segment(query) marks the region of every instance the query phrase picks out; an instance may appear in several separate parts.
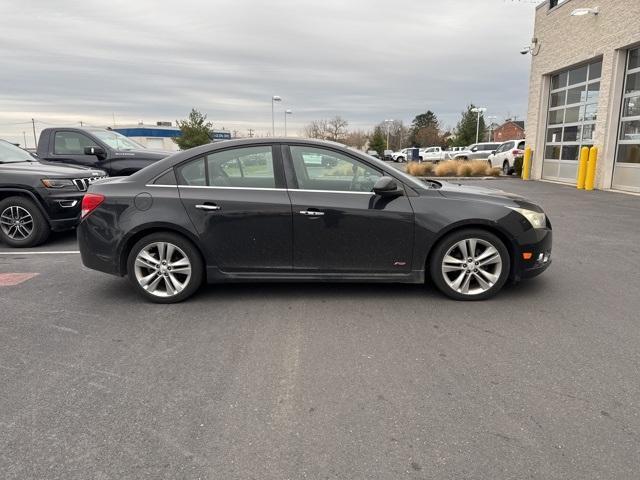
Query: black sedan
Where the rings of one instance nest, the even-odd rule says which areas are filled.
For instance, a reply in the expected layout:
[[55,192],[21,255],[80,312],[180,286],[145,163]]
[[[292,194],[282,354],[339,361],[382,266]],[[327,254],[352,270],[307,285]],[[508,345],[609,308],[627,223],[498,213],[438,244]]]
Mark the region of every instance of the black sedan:
[[552,226],[540,207],[524,199],[500,191],[415,179],[370,156],[331,142],[273,138],[238,140],[211,144],[180,152],[127,177],[105,179],[91,186],[84,198],[78,235],[83,264],[92,269],[127,277],[143,296],[155,302],[167,303],[180,301],[195,293],[203,282],[278,281],[383,282],[422,283],[428,276],[443,293],[457,300],[483,300],[496,294],[506,282],[538,275],[551,264]]

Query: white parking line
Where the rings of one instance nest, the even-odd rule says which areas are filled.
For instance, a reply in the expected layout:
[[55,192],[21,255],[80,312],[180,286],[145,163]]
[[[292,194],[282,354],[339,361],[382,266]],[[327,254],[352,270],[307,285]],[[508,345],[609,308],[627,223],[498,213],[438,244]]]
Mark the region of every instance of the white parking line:
[[37,255],[58,254],[79,254],[81,251],[44,251],[30,252],[32,251],[26,252],[18,250],[14,251],[6,251],[0,252],[0,255]]

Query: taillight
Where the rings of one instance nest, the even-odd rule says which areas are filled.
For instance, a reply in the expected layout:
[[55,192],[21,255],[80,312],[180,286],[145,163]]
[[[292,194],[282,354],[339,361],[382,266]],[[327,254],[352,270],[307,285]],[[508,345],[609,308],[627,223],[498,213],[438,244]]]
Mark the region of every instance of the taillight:
[[514,149],[512,152],[512,154],[517,156],[518,155],[522,155],[523,153],[523,151],[519,149]]
[[105,196],[100,194],[92,193],[88,193],[83,196],[81,207],[81,219],[83,219],[99,206],[104,200]]

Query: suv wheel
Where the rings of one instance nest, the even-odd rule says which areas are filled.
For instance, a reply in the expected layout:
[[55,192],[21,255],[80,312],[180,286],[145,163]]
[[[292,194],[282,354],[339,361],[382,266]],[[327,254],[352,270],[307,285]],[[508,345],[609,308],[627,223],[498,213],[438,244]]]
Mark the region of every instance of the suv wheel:
[[42,243],[47,239],[50,233],[50,228],[46,219],[34,201],[28,198],[16,196],[17,197],[10,197],[0,201],[0,239],[9,246],[16,247],[33,247]]
[[503,242],[496,236],[486,231],[469,229],[456,232],[448,236],[435,247],[430,264],[430,271],[431,277],[436,286],[446,295],[457,300],[481,300],[494,296],[503,286],[507,280],[510,269],[510,259],[508,251]]
[[511,169],[508,161],[506,159],[503,164],[503,173],[506,177],[507,176],[511,174]]
[[398,157],[397,157],[396,161],[400,163],[404,162],[404,157],[400,156]]
[[174,303],[179,302],[194,294],[201,285],[203,277],[203,261],[198,251],[191,242],[180,236],[167,231],[166,233],[155,233],[147,236],[138,241],[130,251],[127,264],[128,277],[138,292],[151,301],[158,303]]

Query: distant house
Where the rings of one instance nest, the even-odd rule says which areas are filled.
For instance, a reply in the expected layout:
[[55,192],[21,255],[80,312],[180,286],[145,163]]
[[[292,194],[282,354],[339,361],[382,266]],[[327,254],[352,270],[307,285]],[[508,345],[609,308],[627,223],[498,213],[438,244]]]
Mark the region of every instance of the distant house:
[[510,140],[517,140],[525,138],[525,126],[524,121],[511,120],[507,120],[506,122],[494,129],[493,134],[493,140],[496,142],[504,142]]

